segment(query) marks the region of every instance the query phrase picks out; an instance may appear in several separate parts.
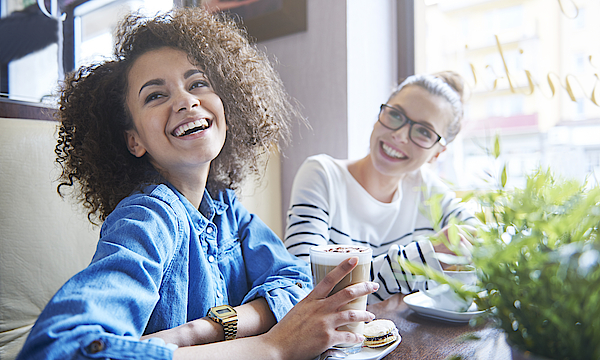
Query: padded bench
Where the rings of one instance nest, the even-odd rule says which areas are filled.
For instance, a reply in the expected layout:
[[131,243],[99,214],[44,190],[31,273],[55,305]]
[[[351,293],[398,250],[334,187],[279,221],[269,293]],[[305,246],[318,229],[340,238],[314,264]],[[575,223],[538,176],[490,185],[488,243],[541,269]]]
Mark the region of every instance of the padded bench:
[[44,307],[57,290],[73,275],[88,265],[95,251],[99,230],[88,221],[82,207],[70,198],[61,198],[56,191],[56,180],[60,173],[55,161],[54,147],[56,143],[57,121],[0,118],[0,336],[0,360],[12,360],[18,354],[31,328]]

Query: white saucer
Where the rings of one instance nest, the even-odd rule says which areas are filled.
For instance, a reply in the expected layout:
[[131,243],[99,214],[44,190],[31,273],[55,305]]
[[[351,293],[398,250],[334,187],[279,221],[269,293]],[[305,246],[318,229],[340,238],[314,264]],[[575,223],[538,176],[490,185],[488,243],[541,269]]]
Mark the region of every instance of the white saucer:
[[398,346],[401,341],[401,337],[402,336],[398,335],[398,339],[389,345],[376,348],[363,347],[361,351],[355,354],[348,355],[344,360],[380,360],[394,350]]
[[474,302],[466,312],[458,312],[435,308],[431,299],[425,295],[419,292],[417,292],[404,297],[404,301],[409,307],[411,309],[421,315],[432,318],[451,322],[464,323],[469,322],[470,319],[477,315],[484,313],[484,311],[477,310],[477,306]]

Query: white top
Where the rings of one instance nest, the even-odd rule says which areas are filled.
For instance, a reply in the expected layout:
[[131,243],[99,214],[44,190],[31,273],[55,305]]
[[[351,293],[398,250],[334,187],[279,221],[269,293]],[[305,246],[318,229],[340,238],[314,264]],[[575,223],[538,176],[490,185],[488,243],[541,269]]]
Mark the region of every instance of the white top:
[[383,300],[398,292],[407,293],[414,292],[414,279],[410,273],[399,266],[397,261],[400,254],[410,261],[429,264],[441,270],[439,263],[433,256],[433,247],[427,239],[415,239],[415,236],[435,234],[434,226],[425,214],[429,212],[424,200],[435,194],[442,194],[441,202],[442,214],[438,229],[447,225],[452,216],[462,221],[477,222],[464,207],[449,188],[432,172],[423,168],[405,175],[391,203],[380,202],[371,196],[348,171],[348,161],[335,159],[323,154],[307,158],[298,171],[293,184],[284,243],[291,253],[309,262],[309,250],[311,246],[330,244],[349,244],[370,246],[373,250],[372,280],[380,282],[380,289],[368,298],[370,303]]

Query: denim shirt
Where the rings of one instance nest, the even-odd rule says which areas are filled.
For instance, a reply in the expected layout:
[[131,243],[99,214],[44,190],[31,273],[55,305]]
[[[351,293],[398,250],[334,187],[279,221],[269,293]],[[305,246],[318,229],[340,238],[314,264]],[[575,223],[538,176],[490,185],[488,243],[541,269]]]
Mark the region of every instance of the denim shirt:
[[289,254],[282,242],[258,217],[249,213],[238,201],[231,190],[220,192],[218,199],[213,200],[206,190],[198,211],[186,198],[170,185],[150,185],[143,191],[125,198],[107,218],[102,226],[96,252],[89,266],[69,280],[54,296],[40,315],[17,359],[171,359],[176,346],[155,338],[148,341],[139,341],[140,336],[175,327],[205,316],[210,307],[225,304],[236,306],[260,297],[264,297],[278,321],[312,289],[311,276],[307,263]]

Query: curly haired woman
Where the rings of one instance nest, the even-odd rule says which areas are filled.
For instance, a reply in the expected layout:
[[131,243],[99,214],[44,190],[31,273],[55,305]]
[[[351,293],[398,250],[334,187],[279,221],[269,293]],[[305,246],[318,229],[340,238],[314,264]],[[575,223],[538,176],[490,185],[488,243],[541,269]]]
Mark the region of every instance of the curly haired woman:
[[310,359],[337,343],[362,341],[362,335],[335,330],[343,324],[374,319],[367,311],[337,311],[344,303],[377,290],[376,283],[361,283],[327,298],[333,286],[356,266],[356,257],[341,264],[307,296],[312,282],[307,264],[289,254],[277,236],[239,203],[233,191],[248,174],[260,172],[262,155],[277,147],[279,139],[287,139],[289,119],[298,116],[270,63],[231,21],[202,10],[178,10],[149,19],[132,14],[120,26],[114,60],[81,69],[65,81],[58,113],[61,124],[56,148],[57,160],[63,170],[59,192],[72,187],[72,194],[86,207],[90,221],[103,221],[97,250],[89,266],[71,279],[57,292],[37,320],[18,359],[79,359],[100,358],[123,359]]

